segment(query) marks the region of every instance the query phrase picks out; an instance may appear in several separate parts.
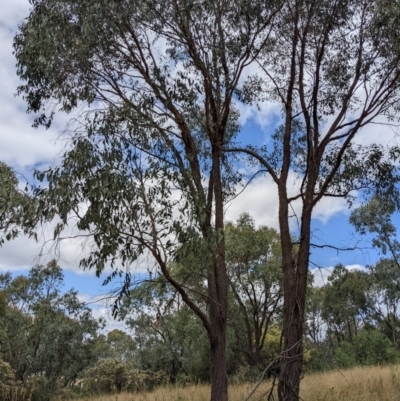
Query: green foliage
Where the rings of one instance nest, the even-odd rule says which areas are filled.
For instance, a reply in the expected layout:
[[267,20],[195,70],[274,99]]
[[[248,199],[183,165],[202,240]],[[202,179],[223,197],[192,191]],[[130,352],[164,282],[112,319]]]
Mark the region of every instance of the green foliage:
[[399,359],[398,341],[400,328],[398,312],[399,298],[399,272],[397,262],[392,259],[381,259],[374,265],[369,267],[366,271],[350,271],[341,265],[337,265],[328,280],[327,284],[320,288],[311,288],[308,294],[307,315],[307,326],[305,347],[310,353],[310,359],[306,364],[306,370],[310,371],[327,370],[337,367],[346,368],[358,365],[370,365],[394,363]]
[[340,346],[335,350],[335,365],[341,368],[348,368],[357,365],[379,365],[397,362],[399,356],[389,339],[383,334],[376,330],[362,330],[353,340],[353,342],[345,341],[341,342]]
[[206,334],[200,322],[174,292],[169,291],[164,288],[160,294],[154,285],[151,291],[147,288],[148,283],[138,287],[132,292],[129,300],[124,308],[129,305],[129,310],[126,322],[134,332],[135,354],[135,364],[141,370],[157,372],[162,370],[167,375],[169,382],[174,383],[181,381],[209,381],[209,354]]
[[397,192],[385,196],[375,196],[366,204],[361,206],[353,211],[350,217],[350,223],[354,225],[356,231],[363,235],[368,233],[375,235],[372,241],[373,246],[381,250],[384,255],[389,254],[399,267],[400,245],[396,237],[396,228],[391,219],[392,215],[400,207]]
[[230,325],[235,327],[234,332],[237,337],[236,350],[246,357],[246,363],[257,366],[259,369],[274,358],[265,351],[271,326],[277,323],[280,316],[282,302],[282,262],[280,238],[276,230],[264,226],[256,228],[254,220],[249,214],[243,213],[235,223],[226,223],[226,258],[232,297],[230,304]]
[[335,348],[331,346],[331,344],[327,342],[318,343],[314,343],[306,339],[305,344],[305,351],[308,355],[308,359],[304,366],[306,372],[321,372],[331,370],[335,368],[334,358]]
[[[228,223],[226,231],[227,263],[230,279],[229,308],[226,347],[229,376],[256,378],[265,365],[270,363],[279,353],[281,333],[275,325],[279,325],[279,315],[281,311],[281,255],[279,237],[276,231],[267,227],[256,228],[250,215],[242,215],[236,223]],[[170,382],[174,383],[199,380],[208,382],[210,369],[209,350],[206,333],[199,322],[182,300],[178,292],[161,275],[148,279],[131,290],[120,311],[120,317],[124,318],[135,334],[135,363],[140,370],[163,371],[167,373]],[[205,285],[207,260],[207,244],[198,239],[196,241],[188,242],[179,249],[176,260],[169,268],[170,274],[190,292],[196,303],[206,310],[208,297]]]
[[[52,220],[57,213],[61,220],[54,233],[56,239],[66,224],[70,213],[74,213],[83,201],[89,206],[84,214],[78,213],[78,228],[92,236],[95,244],[89,256],[81,261],[82,266],[96,269],[99,274],[108,262],[117,270],[116,260],[127,267],[146,251],[150,251],[163,268],[176,256],[177,249],[200,234],[212,261],[215,257],[215,246],[223,238],[221,233],[215,233],[210,222],[216,206],[212,195],[215,184],[221,187],[221,201],[229,198],[241,176],[230,162],[231,156],[221,157],[221,148],[232,141],[237,133],[239,116],[231,101],[243,69],[252,58],[252,51],[258,52],[269,35],[264,19],[272,18],[277,2],[249,4],[225,4],[222,10],[225,30],[217,29],[219,17],[212,1],[191,5],[189,15],[170,1],[161,6],[153,2],[126,2],[59,0],[35,0],[29,16],[20,27],[14,41],[15,54],[18,61],[18,74],[24,83],[18,88],[28,104],[28,110],[36,113],[36,124],[51,124],[52,112],[47,113],[46,105],[54,99],[63,111],[69,112],[80,104],[95,105],[95,111],[83,114],[80,120],[83,130],[75,131],[71,137],[71,150],[65,153],[59,166],[36,174],[39,181],[49,181],[48,189],[36,188],[35,194],[39,204],[38,212],[43,220]],[[167,51],[161,58],[157,50],[157,42],[166,43]],[[187,18],[195,35],[189,35],[181,22]],[[219,171],[207,187],[203,178],[210,177],[212,168]],[[39,221],[23,216],[23,224],[32,227]],[[212,149],[218,149],[218,159],[211,160]],[[211,47],[216,50],[204,53],[201,49]],[[129,287],[130,278],[127,274],[125,290]],[[174,68],[180,68],[177,76]],[[204,91],[210,92],[204,99]]]
[[86,369],[82,375],[82,384],[83,392],[88,395],[111,394],[123,391],[133,392],[146,391],[150,390],[167,382],[167,378],[164,372],[143,371],[136,368],[132,364],[116,360],[111,358],[103,359],[93,366]]
[[366,204],[361,206],[352,212],[350,219],[356,230],[360,235],[373,234],[372,244],[384,254],[390,256],[390,258],[384,258],[371,267],[371,288],[369,292],[370,301],[375,311],[374,318],[377,321],[381,331],[385,333],[395,346],[398,346],[398,340],[400,333],[399,316],[398,307],[400,299],[400,244],[397,239],[397,231],[392,219],[392,215],[399,210],[399,198],[397,192],[396,191],[385,194],[377,194]]
[[357,337],[354,342],[355,353],[357,362],[362,365],[378,365],[397,362],[398,354],[389,339],[383,334],[376,330],[362,330]]
[[341,368],[348,368],[356,365],[357,364],[356,357],[354,350],[351,343],[345,341],[341,343],[341,346],[336,349],[336,353],[335,358],[334,360],[336,365]]
[[[313,207],[325,196],[344,197],[352,201],[353,190],[391,192],[398,181],[398,147],[352,145],[355,135],[377,117],[398,118],[400,81],[398,71],[400,49],[397,31],[399,10],[385,1],[307,1],[303,2],[259,1],[177,1],[34,0],[28,17],[20,26],[14,42],[18,74],[23,81],[18,90],[27,102],[28,110],[36,114],[35,125],[50,126],[54,108],[45,110],[47,105],[56,103],[61,110],[69,112],[81,105],[96,106],[82,115],[71,135],[70,145],[59,165],[35,174],[45,187],[35,189],[36,213],[19,209],[4,220],[17,221],[30,233],[39,222],[60,219],[53,233],[56,240],[74,215],[78,228],[94,239],[88,255],[80,263],[100,274],[108,263],[114,270],[107,281],[119,274],[125,278],[117,304],[132,285],[129,267],[148,250],[170,288],[162,295],[155,327],[145,333],[145,342],[171,347],[170,357],[179,355],[178,332],[168,337],[170,324],[177,316],[168,312],[171,296],[180,297],[200,319],[207,332],[216,365],[217,388],[226,399],[224,355],[228,299],[235,299],[245,324],[247,356],[258,363],[274,307],[279,305],[280,288],[276,275],[271,278],[264,259],[258,246],[237,247],[248,260],[242,261],[232,251],[232,290],[235,296],[229,298],[225,255],[224,206],[232,197],[242,177],[231,154],[246,153],[264,166],[279,188],[279,208],[285,281],[284,335],[288,353],[284,354],[288,383],[283,373],[279,396],[290,390],[296,398],[301,369],[303,324]],[[324,295],[323,315],[339,343],[357,337],[364,316],[370,311],[362,277],[339,272]],[[236,149],[239,116],[233,102],[273,101],[283,113],[282,124],[272,136],[272,147]],[[289,229],[289,204],[300,197],[303,201],[298,252],[294,248]],[[288,196],[288,179],[294,171],[300,182],[298,194]],[[242,73],[257,62],[263,77],[250,73],[243,86]],[[190,247],[200,248],[206,257],[194,264]],[[275,290],[254,307],[259,295],[267,288]],[[149,315],[135,317],[135,321],[149,321]],[[88,205],[83,214],[80,209],[82,204]]]
[[8,363],[0,359],[0,399],[3,401],[28,401],[29,397],[26,397],[26,392],[18,382],[15,382],[15,372]]
[[324,288],[323,311],[322,316],[327,323],[329,332],[333,334],[339,343],[345,339],[351,339],[356,336],[361,324],[368,312],[370,306],[368,302],[367,295],[368,282],[366,273],[359,271],[349,271],[342,265],[337,265],[328,280],[329,282]]
[[18,180],[14,171],[4,163],[0,161],[0,243],[0,247],[4,242],[4,240],[9,240],[15,238],[21,229],[27,234],[31,236],[36,237],[34,232],[28,226],[23,224],[23,219],[26,223],[29,220],[36,221],[37,215],[36,217],[37,212],[34,201],[29,197],[27,192],[22,192],[18,186]]
[[262,349],[262,356],[264,361],[264,364],[269,363],[274,360],[278,357],[281,351],[282,331],[279,327],[275,326],[271,326],[268,330],[266,336],[265,342]]
[[97,357],[94,353],[94,343],[100,324],[92,317],[91,312],[87,307],[78,301],[76,292],[71,290],[62,294],[63,278],[62,270],[54,260],[46,266],[36,266],[31,269],[28,276],[18,276],[12,279],[10,274],[0,275],[0,289],[3,300],[3,305],[0,317],[1,336],[0,351],[4,361],[8,363],[13,371],[17,386],[22,386],[33,401],[47,401],[57,396],[63,388],[73,385],[80,372],[89,364],[95,361]]

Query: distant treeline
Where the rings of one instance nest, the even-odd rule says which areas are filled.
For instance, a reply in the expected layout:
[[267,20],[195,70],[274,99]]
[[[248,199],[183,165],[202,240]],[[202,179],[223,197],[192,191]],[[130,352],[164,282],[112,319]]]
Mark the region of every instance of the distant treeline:
[[[87,306],[80,302],[74,289],[63,293],[63,274],[56,262],[52,261],[46,266],[35,266],[27,276],[12,277],[10,273],[0,275],[0,400],[44,401],[81,395],[146,390],[165,383],[182,384],[209,380],[210,361],[207,335],[199,320],[163,276],[154,275],[132,288],[119,306],[118,316],[129,329],[129,333],[116,329],[104,335],[104,321],[95,319]],[[350,271],[341,265],[336,265],[325,286],[313,287],[313,274],[309,274],[309,282],[305,333],[304,337],[306,370],[318,371],[362,365],[395,363],[399,359],[400,325],[398,310],[400,295],[400,269],[394,259],[383,259],[364,271],[356,270]],[[227,337],[228,373],[230,380],[236,382],[256,379],[267,365],[276,360],[281,351],[282,295],[281,249],[278,232],[268,227],[256,227],[254,221],[249,215],[243,214],[236,223],[228,223],[226,231],[228,272],[230,285],[229,320]],[[206,311],[208,303],[204,268],[201,257],[201,246],[186,245],[181,250],[170,270]],[[280,365],[276,361],[267,376],[278,374]]]

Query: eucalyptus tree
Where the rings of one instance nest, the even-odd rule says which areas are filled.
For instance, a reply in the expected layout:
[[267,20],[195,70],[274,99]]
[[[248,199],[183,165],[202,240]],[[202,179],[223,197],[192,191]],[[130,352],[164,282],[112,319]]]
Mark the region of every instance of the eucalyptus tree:
[[397,230],[392,218],[393,214],[399,210],[398,197],[396,193],[389,193],[387,194],[375,194],[367,203],[360,206],[351,213],[349,221],[354,225],[357,232],[362,235],[372,234],[372,245],[388,257],[380,259],[376,264],[370,266],[370,270],[372,281],[371,289],[369,294],[376,313],[375,317],[377,321],[382,323],[385,327],[393,344],[397,346],[398,338],[398,327],[399,323],[398,308],[400,292],[400,244],[397,238]]
[[[353,190],[377,190],[382,193],[393,190],[397,172],[394,162],[399,153],[397,148],[388,149],[378,144],[361,146],[364,128],[383,117],[395,120],[398,108],[400,46],[398,31],[400,12],[397,2],[357,0],[218,1],[170,0],[164,2],[35,0],[29,17],[21,26],[14,40],[19,76],[26,82],[18,89],[28,102],[28,110],[39,114],[34,124],[51,125],[54,103],[68,112],[85,103],[91,106],[72,128],[70,147],[63,156],[61,165],[39,174],[39,178],[48,181],[48,189],[37,189],[39,220],[61,219],[54,236],[58,238],[72,213],[78,220],[78,227],[93,239],[91,253],[81,261],[84,267],[95,267],[99,273],[109,261],[116,268],[130,266],[146,249],[153,256],[158,268],[202,322],[208,334],[211,352],[212,400],[225,400],[227,383],[224,351],[227,310],[228,279],[226,271],[223,214],[224,206],[240,177],[236,172],[234,156],[242,154],[264,167],[275,182],[279,199],[279,220],[282,255],[284,300],[284,347],[279,386],[280,400],[298,400],[302,365],[302,343],[313,209],[323,197],[351,197]],[[235,143],[238,113],[232,105],[236,95],[236,101],[276,103],[282,111],[282,123],[271,137],[270,147],[258,148]],[[179,257],[177,250],[183,242],[202,253],[207,279],[207,308],[199,307],[192,297],[193,291],[182,286],[169,271],[170,261]],[[291,208],[296,201],[301,202],[297,239],[293,240],[290,223]],[[256,64],[259,70],[251,69],[243,86],[241,79],[246,68]],[[36,219],[26,218],[26,226],[33,226]],[[298,186],[290,188],[290,181],[298,177]],[[130,277],[127,273],[124,291],[128,287]]]
[[[125,276],[124,293],[130,286],[129,267],[147,251],[152,257],[156,267],[179,293],[183,300],[200,319],[208,334],[211,359],[212,400],[225,401],[227,397],[225,338],[227,315],[228,281],[225,263],[224,223],[223,219],[224,205],[240,177],[232,163],[233,157],[224,153],[223,148],[229,146],[238,130],[238,114],[232,103],[245,69],[257,58],[269,42],[272,23],[282,5],[282,1],[204,0],[131,1],[33,0],[30,15],[20,26],[14,42],[19,77],[25,82],[18,88],[28,104],[28,110],[37,114],[35,125],[50,126],[56,107],[68,113],[82,105],[90,106],[70,128],[70,145],[62,157],[60,165],[38,174],[38,178],[47,182],[46,187],[36,189],[39,217],[26,216],[26,226],[59,218],[54,234],[58,239],[72,214],[77,221],[77,227],[92,239],[89,255],[81,260],[81,265],[101,272],[107,264]],[[195,301],[191,290],[180,284],[168,268],[182,243],[201,245],[207,284],[207,308],[201,308]]]
[[[33,213],[34,203],[26,192],[21,191],[18,186],[19,182],[16,174],[11,167],[10,167],[0,160],[0,233],[5,234],[5,236],[0,236],[0,246],[3,244],[5,239],[9,240],[15,237],[18,233],[21,227],[21,215],[19,212],[22,208]],[[34,237],[36,233],[30,232]],[[26,232],[27,234],[30,230],[28,228]]]
[[366,322],[371,310],[371,306],[367,295],[369,285],[368,274],[361,271],[349,271],[343,265],[339,264],[334,269],[331,276],[328,279],[328,283],[324,288],[324,292],[322,316],[326,323],[328,332],[332,334],[336,339],[338,344],[345,340],[352,342],[365,322]]
[[238,306],[239,313],[242,320],[246,339],[239,349],[247,355],[247,361],[252,365],[260,366],[262,349],[265,345],[268,331],[277,321],[280,317],[282,304],[282,281],[281,250],[279,234],[276,230],[263,226],[256,228],[254,219],[248,214],[244,212],[235,223],[227,223],[226,228],[226,257],[229,275],[230,289]]
[[385,333],[392,342],[395,347],[398,347],[398,342],[400,331],[400,317],[399,313],[400,295],[400,271],[398,261],[393,259],[381,259],[374,265],[370,267],[371,285],[368,294],[374,312],[373,316],[379,325],[381,330]]
[[46,266],[36,266],[32,268],[27,276],[18,276],[14,278],[8,273],[0,275],[0,293],[3,297],[5,304],[0,312],[0,327],[1,331],[0,352],[2,359],[8,363],[15,373],[15,381],[35,393],[34,398],[46,400],[54,398],[61,389],[73,384],[82,370],[95,360],[97,356],[94,352],[94,341],[101,323],[93,318],[90,310],[77,299],[77,293],[72,290],[62,294],[63,278],[62,269],[53,261]]
[[[271,137],[267,147],[225,147],[228,153],[241,154],[266,169],[276,186],[279,200],[279,222],[282,252],[284,301],[284,347],[278,392],[281,400],[298,400],[303,349],[302,344],[305,323],[304,318],[309,261],[312,238],[311,222],[315,206],[324,198],[347,198],[350,202],[357,193],[369,196],[374,190],[382,194],[396,191],[395,184],[398,180],[396,162],[400,151],[396,145],[391,147],[377,143],[363,145],[367,140],[366,127],[376,123],[397,124],[399,108],[400,70],[400,37],[399,33],[400,9],[398,2],[361,0],[292,0],[285,3],[274,26],[274,46],[259,58],[259,73],[249,77],[240,94],[246,101],[258,103],[268,101],[280,106],[282,113],[282,123]],[[301,204],[299,214],[291,226],[291,216],[295,215],[296,201]],[[292,227],[297,228],[297,240],[293,240]],[[374,143],[380,140],[377,134]]]
[[349,221],[360,235],[373,234],[372,245],[380,250],[384,255],[388,255],[396,265],[400,269],[400,244],[397,238],[397,230],[395,225],[393,224],[392,217],[395,212],[399,210],[399,206],[397,193],[375,194],[367,203],[360,206],[351,213]]

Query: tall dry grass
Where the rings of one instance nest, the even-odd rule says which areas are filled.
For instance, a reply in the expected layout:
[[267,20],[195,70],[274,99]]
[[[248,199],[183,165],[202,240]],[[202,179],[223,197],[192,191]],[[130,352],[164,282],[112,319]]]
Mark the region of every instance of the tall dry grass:
[[[301,389],[301,398],[305,401],[400,401],[400,366],[387,366],[385,367],[361,367],[348,370],[315,374],[306,376],[302,382]],[[139,394],[122,394],[83,398],[78,401],[209,401],[210,389],[208,385],[193,385],[182,387],[168,386],[160,388],[152,392]],[[254,384],[243,384],[239,385],[231,385],[229,391],[229,401],[243,401],[252,388]],[[266,396],[270,387],[271,382],[264,382],[250,400],[267,400]],[[274,400],[278,399],[275,394]]]
[[361,367],[343,371],[336,371],[327,373],[310,375],[305,377],[302,384],[302,398],[306,401],[400,401],[400,366],[388,366],[384,367]]

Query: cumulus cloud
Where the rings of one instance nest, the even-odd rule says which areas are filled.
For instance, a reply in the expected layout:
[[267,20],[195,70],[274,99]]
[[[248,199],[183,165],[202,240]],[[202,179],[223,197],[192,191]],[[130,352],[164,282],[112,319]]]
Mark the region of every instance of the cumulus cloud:
[[[240,195],[227,205],[225,216],[226,220],[231,221],[235,221],[241,213],[247,212],[256,220],[257,224],[264,225],[278,229],[278,207],[279,203],[278,198],[277,186],[269,176],[262,176],[254,179]],[[325,224],[332,218],[339,214],[349,212],[348,206],[345,200],[327,197],[321,199],[314,209],[314,218]],[[292,202],[292,209],[291,228],[296,232],[298,220],[300,217],[302,204],[300,199]],[[288,182],[288,192],[289,196],[293,196],[298,193],[299,183],[298,177],[294,174],[290,174]],[[243,189],[239,186],[237,186],[237,194]]]

